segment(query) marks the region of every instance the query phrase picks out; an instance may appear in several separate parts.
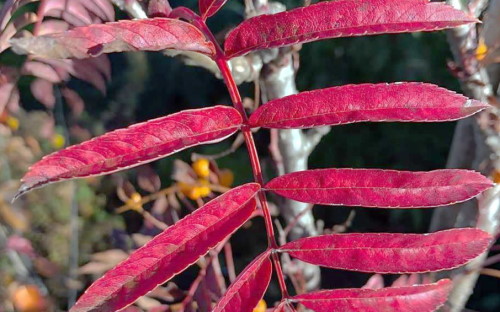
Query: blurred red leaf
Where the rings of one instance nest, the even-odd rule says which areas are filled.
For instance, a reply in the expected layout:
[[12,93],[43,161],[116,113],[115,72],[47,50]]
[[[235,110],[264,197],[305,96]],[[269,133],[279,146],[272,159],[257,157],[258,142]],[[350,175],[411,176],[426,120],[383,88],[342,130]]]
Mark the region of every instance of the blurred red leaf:
[[168,17],[168,16],[172,10],[172,9],[168,1],[169,0],[150,0],[148,3],[148,14],[146,14],[150,17]]
[[242,55],[254,50],[278,47],[330,38],[372,35],[376,34],[424,31],[431,31],[453,27],[478,21],[475,18],[468,16],[463,12],[443,3],[432,3],[425,0],[407,0],[403,1],[385,0],[338,0],[336,1],[327,1],[277,14],[256,16],[243,22],[230,32],[225,42],[225,49],[227,56],[232,57]]
[[375,290],[376,289],[380,289],[384,287],[384,280],[382,275],[378,274],[373,274],[368,280],[362,287],[364,289],[371,289]]
[[229,288],[224,296],[220,300],[212,311],[213,312],[251,312],[255,307],[266,291],[270,281],[272,273],[272,265],[269,257],[271,252],[267,251],[259,256],[250,263]]
[[[10,106],[9,104],[14,100],[19,98],[14,95],[18,94],[17,85],[16,87],[18,73],[16,68],[7,66],[0,66],[0,115],[6,107]],[[17,106],[17,101],[13,106]]]
[[72,115],[76,117],[80,116],[83,112],[85,107],[85,104],[83,100],[77,92],[71,89],[66,87],[61,87],[60,90],[61,94],[64,98],[66,105],[67,105],[71,108],[72,114]]
[[11,43],[15,51],[22,54],[33,54],[37,56],[48,58],[86,58],[104,53],[140,50],[145,51],[158,51],[166,49],[172,49],[197,52],[209,55],[214,54],[214,45],[208,41],[200,31],[192,25],[179,20],[164,18],[153,18],[138,20],[124,20],[116,22],[78,27],[62,33],[50,34],[36,37],[12,39]]
[[137,168],[137,181],[140,188],[148,192],[153,193],[159,191],[161,187],[161,181],[159,175],[155,171],[150,165],[144,165]]
[[[78,0],[69,1],[67,0],[46,0],[43,7],[42,11],[40,13],[41,16],[46,16],[59,18],[63,19],[71,24],[75,26],[82,26],[92,24],[93,22],[92,18],[88,9],[88,7],[84,6],[82,2]],[[87,2],[93,2],[88,0],[87,0]]]
[[61,77],[57,71],[50,65],[42,62],[34,61],[28,61],[24,63],[22,69],[21,74],[26,75],[31,75],[45,80],[49,82],[54,84],[59,83],[63,79],[68,77]]
[[36,99],[49,109],[55,107],[56,99],[54,95],[53,90],[54,84],[48,80],[37,78],[31,83],[30,88],[33,95]]
[[30,241],[27,239],[21,236],[17,235],[12,235],[8,237],[5,248],[6,247],[7,250],[12,250],[26,255],[32,258],[34,258],[36,255],[35,251]]
[[300,93],[271,101],[260,107],[252,114],[248,123],[253,127],[280,128],[304,128],[328,125],[337,125],[357,122],[372,121],[394,121],[429,122],[454,120],[467,117],[490,106],[475,100],[471,100],[459,94],[431,84],[409,83],[348,85]]
[[298,302],[304,305],[304,306],[317,312],[348,312],[352,311],[375,312],[383,311],[390,312],[429,312],[434,311],[445,303],[447,297],[452,285],[450,280],[441,280],[436,283],[409,287],[400,287],[384,288],[375,290],[369,289],[340,289],[319,291],[292,297],[290,300]]
[[361,233],[325,235],[300,239],[283,245],[280,250],[306,262],[322,266],[339,269],[356,271],[380,273],[416,273],[442,270],[455,268],[465,263],[479,255],[486,250],[491,239],[489,233],[473,228],[462,228],[442,231],[428,234]]
[[70,310],[71,312],[110,311],[116,311],[132,303],[138,298],[171,278],[186,268],[197,260],[226,237],[235,231],[250,217],[256,206],[255,195],[261,187],[255,183],[249,183],[231,190],[211,201],[164,231],[138,250],[131,254],[129,258],[117,266],[91,285]]
[[113,131],[83,143],[75,145],[46,156],[41,160],[32,166],[22,180],[23,183],[19,191],[18,196],[36,187],[66,179],[107,174],[127,168],[134,167],[166,156],[192,146],[218,142],[236,132],[241,125],[242,121],[241,115],[234,108],[222,106],[216,106],[208,108],[184,111],[164,117],[133,125],[128,128]]
[[448,205],[470,199],[493,185],[492,181],[474,171],[454,169],[437,170],[428,172],[418,172],[372,169],[318,169],[291,173],[280,176],[268,182],[264,188],[287,198],[314,204],[356,206],[390,208],[421,208]]

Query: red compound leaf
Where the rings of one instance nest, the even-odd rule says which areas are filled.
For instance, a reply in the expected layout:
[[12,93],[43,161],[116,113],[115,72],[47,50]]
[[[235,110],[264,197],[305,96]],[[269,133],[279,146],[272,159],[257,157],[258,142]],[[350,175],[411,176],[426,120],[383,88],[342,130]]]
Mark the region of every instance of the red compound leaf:
[[381,311],[392,312],[429,312],[434,311],[445,303],[452,284],[450,280],[441,280],[436,283],[409,287],[398,287],[384,288],[375,290],[369,289],[345,289],[325,290],[296,296],[290,299],[304,305],[304,306],[317,312],[377,312]]
[[319,169],[290,173],[276,178],[267,183],[265,189],[291,199],[303,202],[317,204],[393,208],[423,208],[447,205],[468,200],[494,185],[491,181],[477,172],[467,170],[451,169],[438,170],[427,172],[416,172],[374,169]]
[[239,56],[255,50],[278,47],[330,38],[372,35],[376,34],[430,31],[454,27],[467,23],[478,22],[475,18],[468,16],[463,12],[443,3],[435,3],[424,0],[406,0],[402,1],[386,0],[339,0],[335,1],[327,1],[277,14],[256,16],[245,21],[229,33],[225,45],[225,50],[228,57]]
[[249,124],[253,127],[278,128],[305,128],[329,125],[338,125],[359,122],[374,122],[387,121],[410,122],[426,122],[449,121],[465,118],[490,106],[475,100],[469,99],[462,95],[431,84],[410,82],[408,83],[348,85],[300,93],[271,101],[259,107],[250,117]]
[[22,180],[23,183],[16,197],[32,189],[50,183],[73,178],[107,174],[153,161],[187,148],[198,145],[218,142],[231,135],[239,129],[242,123],[241,115],[234,108],[222,106],[192,110],[187,110],[174,114],[134,125],[128,128],[117,130],[77,145],[75,145],[47,156],[32,166]]
[[451,269],[464,264],[476,257],[486,250],[491,240],[491,236],[486,232],[473,228],[464,228],[441,231],[429,234],[362,233],[325,235],[300,239],[284,245],[279,249],[301,260],[310,263],[331,268],[356,271],[380,273],[416,273]]
[[233,233],[250,217],[256,206],[255,195],[261,187],[255,183],[249,183],[229,191],[206,204],[174,225],[168,228],[141,248],[137,250],[128,258],[91,285],[72,308],[70,312],[111,311],[117,311],[125,307],[160,284],[164,283],[196,261],[225,238]]
[[238,277],[235,281],[229,288],[224,296],[220,300],[212,311],[213,312],[251,312],[255,307],[266,291],[270,281],[272,273],[272,265],[269,257],[271,252],[267,251],[258,257],[249,265],[245,269]]
[[214,47],[197,28],[190,24],[176,19],[160,18],[137,20],[125,20],[103,24],[97,24],[75,28],[66,32],[28,38],[11,39],[11,43],[16,53],[25,54],[32,54],[40,57],[51,58],[86,58],[106,53],[141,50],[142,51],[157,51],[169,49],[198,52],[209,55],[214,55]]

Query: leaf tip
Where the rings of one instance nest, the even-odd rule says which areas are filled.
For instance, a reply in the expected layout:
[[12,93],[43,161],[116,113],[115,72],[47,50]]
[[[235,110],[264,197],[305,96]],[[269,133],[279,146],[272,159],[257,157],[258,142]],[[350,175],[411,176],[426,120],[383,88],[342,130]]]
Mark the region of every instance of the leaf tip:
[[13,203],[19,198],[31,190],[32,190],[33,187],[32,186],[25,183],[23,183],[20,187],[17,192],[14,196],[11,201],[11,203]]
[[102,54],[104,49],[104,48],[103,44],[99,44],[89,48],[87,52],[87,54],[88,54],[93,57],[96,57]]
[[473,99],[467,99],[464,105],[464,108],[467,109],[474,109],[475,112],[478,112],[492,107],[490,104]]

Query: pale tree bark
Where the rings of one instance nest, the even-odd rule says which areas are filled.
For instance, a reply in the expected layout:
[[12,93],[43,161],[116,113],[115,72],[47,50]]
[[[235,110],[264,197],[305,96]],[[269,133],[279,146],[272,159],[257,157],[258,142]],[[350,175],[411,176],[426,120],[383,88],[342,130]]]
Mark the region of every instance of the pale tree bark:
[[[475,117],[460,121],[457,125],[447,165],[450,168],[467,168],[477,170],[488,176],[500,169],[500,137],[495,126],[498,121],[499,109],[495,107]],[[475,54],[479,41],[478,29],[476,25],[467,25],[448,31],[448,38],[454,57],[463,90],[468,96],[486,102],[494,102],[495,92],[491,81],[498,81],[498,77],[491,77],[486,67],[478,61]],[[439,208],[435,211],[431,225],[431,231],[454,227],[466,227],[475,226],[488,232],[494,236],[498,235],[500,216],[500,187],[498,185],[479,196],[477,201],[471,201],[451,207]],[[487,251],[464,267],[439,275],[439,277],[451,277],[454,285],[448,300],[448,306],[452,312],[462,311],[474,289],[480,271],[487,256]],[[449,0],[448,3],[459,9],[472,13],[475,17],[479,17],[485,8],[488,7],[486,14],[497,15],[500,11],[500,1],[494,0],[490,2],[481,0],[471,0],[467,5],[459,0]],[[488,22],[494,23],[496,27],[500,27],[498,20],[485,22],[485,29]]]

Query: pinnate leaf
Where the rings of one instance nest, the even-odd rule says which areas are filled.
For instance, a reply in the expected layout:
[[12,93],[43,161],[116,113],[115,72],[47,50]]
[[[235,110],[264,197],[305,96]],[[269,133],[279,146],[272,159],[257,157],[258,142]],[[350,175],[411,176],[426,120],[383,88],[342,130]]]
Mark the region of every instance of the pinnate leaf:
[[231,190],[211,201],[158,235],[145,245],[131,254],[129,258],[108,272],[101,278],[91,285],[70,311],[74,312],[107,311],[116,311],[132,303],[138,298],[171,278],[199,259],[218,243],[238,229],[251,215],[256,206],[255,195],[260,189],[259,185],[255,183],[249,183]]
[[199,8],[200,14],[203,19],[205,19],[212,16],[219,11],[219,9],[228,1],[226,0],[199,0]]
[[473,228],[464,228],[441,231],[429,234],[360,233],[325,235],[300,239],[283,245],[280,249],[301,260],[310,263],[331,268],[356,271],[380,273],[417,273],[450,269],[464,264],[484,252],[492,237],[486,232]]
[[253,127],[280,128],[304,128],[328,125],[337,125],[357,122],[374,121],[428,122],[457,120],[469,116],[490,106],[478,101],[469,99],[464,96],[434,85],[425,83],[410,83],[347,85],[301,93],[270,101],[256,110],[249,119],[249,124]]
[[337,0],[335,1],[328,1],[271,15],[262,15],[251,18],[243,22],[229,34],[225,43],[226,54],[230,57],[242,55],[254,50],[278,47],[330,38],[370,35],[388,33],[397,33],[423,31],[431,31],[453,27],[472,22],[478,22],[475,18],[468,16],[463,12],[442,3],[431,3],[426,0],[405,0],[401,1],[387,0]]
[[18,196],[34,188],[50,183],[73,178],[107,174],[123,169],[137,166],[166,156],[192,146],[218,142],[234,133],[240,128],[242,121],[241,115],[234,108],[222,106],[185,111],[133,125],[131,127],[110,132],[86,142],[72,146],[44,157],[44,158],[32,166],[22,180],[23,184],[20,189]]
[[197,28],[190,24],[176,19],[160,18],[137,20],[124,20],[116,22],[78,27],[62,33],[50,34],[37,37],[12,39],[11,43],[16,53],[24,54],[33,54],[37,56],[48,58],[86,58],[104,53],[141,50],[142,51],[158,51],[168,49],[197,52],[209,55],[214,54],[214,47]]
[[474,171],[454,169],[446,169],[427,172],[418,172],[372,169],[318,169],[296,172],[280,176],[268,182],[264,188],[282,196],[302,202],[326,205],[339,205],[390,208],[420,208],[442,206],[464,201],[471,198],[494,185],[489,179]]
[[430,312],[435,310],[445,303],[447,297],[452,285],[451,281],[445,279],[433,284],[422,285],[407,287],[393,287],[374,290],[370,289],[340,289],[319,291],[296,296],[290,299],[300,303],[316,312],[352,312],[350,311],[377,312],[381,311],[390,312]]
[[267,251],[252,261],[238,277],[235,281],[229,288],[224,296],[220,300],[212,311],[213,312],[251,312],[263,296],[269,284],[272,273],[272,265],[269,257],[271,252]]

